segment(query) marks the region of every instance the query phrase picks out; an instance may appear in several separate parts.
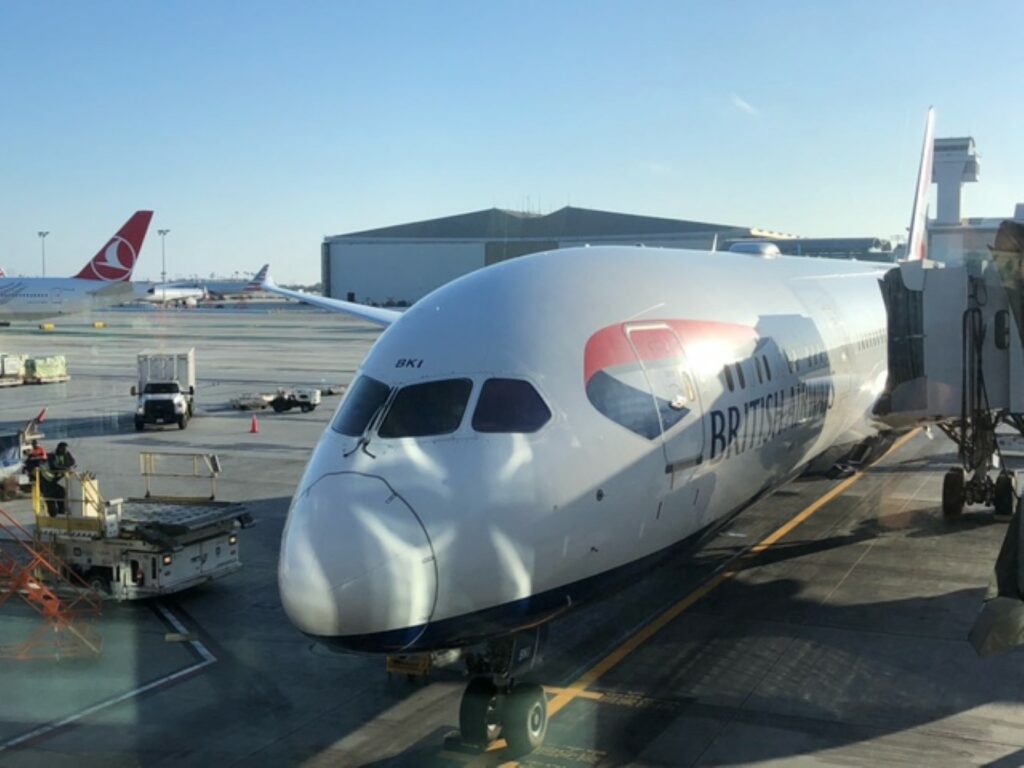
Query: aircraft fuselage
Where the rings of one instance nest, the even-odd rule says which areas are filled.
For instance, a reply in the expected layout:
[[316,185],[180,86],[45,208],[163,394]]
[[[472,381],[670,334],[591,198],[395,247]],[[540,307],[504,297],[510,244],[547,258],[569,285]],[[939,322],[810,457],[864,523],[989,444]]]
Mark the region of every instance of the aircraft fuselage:
[[279,585],[286,612],[301,630],[339,648],[371,652],[424,650],[464,645],[544,621],[786,482],[823,450],[873,434],[871,410],[886,380],[886,315],[878,282],[885,269],[878,264],[627,247],[574,248],[526,257],[468,275],[426,296],[383,333],[366,358],[332,425],[323,433],[296,491],[282,540]]
[[0,278],[0,320],[34,320],[83,313],[129,300],[132,296],[130,283],[124,282],[112,282],[108,283],[78,278]]

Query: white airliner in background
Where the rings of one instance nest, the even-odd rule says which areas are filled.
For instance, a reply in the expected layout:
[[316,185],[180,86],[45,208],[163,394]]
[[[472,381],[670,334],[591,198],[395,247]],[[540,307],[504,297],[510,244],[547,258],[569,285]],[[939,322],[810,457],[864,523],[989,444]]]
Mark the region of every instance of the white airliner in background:
[[137,211],[82,269],[76,276],[68,278],[46,277],[25,278],[0,277],[0,320],[33,320],[86,312],[132,299],[131,276],[152,217],[152,211]]
[[199,301],[208,297],[207,291],[201,287],[186,287],[173,284],[157,284],[146,288],[144,293],[138,294],[138,299],[149,303],[162,304],[174,304],[189,307],[196,307]]
[[229,297],[250,298],[255,294],[262,291],[262,281],[266,268],[249,280],[236,280],[214,279],[207,281],[198,279],[157,284],[135,283],[137,300],[155,304],[168,305],[168,304],[193,308],[201,301],[211,300],[222,301]]
[[[279,557],[279,590],[287,614],[301,631],[334,648],[376,654],[474,647],[459,719],[464,740],[484,744],[501,733],[517,751],[539,746],[547,728],[546,698],[540,686],[514,680],[521,657],[530,656],[536,627],[671,555],[683,556],[695,537],[795,477],[814,458],[834,445],[853,443],[878,431],[871,413],[887,379],[887,317],[879,282],[887,267],[872,263],[741,253],[612,246],[567,249],[517,258],[466,275],[424,297],[404,314],[280,289],[267,274],[262,285],[269,291],[389,326],[368,354],[309,462],[289,509]],[[923,257],[933,138],[929,111],[907,253]]]

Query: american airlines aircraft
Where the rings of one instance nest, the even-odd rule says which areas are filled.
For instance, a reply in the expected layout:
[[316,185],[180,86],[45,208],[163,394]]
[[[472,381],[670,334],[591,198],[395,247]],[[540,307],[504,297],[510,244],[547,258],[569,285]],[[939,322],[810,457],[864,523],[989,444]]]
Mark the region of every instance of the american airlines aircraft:
[[153,211],[137,211],[82,269],[78,274],[70,278],[54,278],[48,277],[26,278],[0,277],[0,320],[32,320],[85,312],[132,299],[130,279],[152,217]]
[[[471,676],[459,709],[463,739],[483,745],[502,735],[517,752],[541,745],[548,725],[544,689],[518,677],[534,656],[544,623],[671,556],[684,556],[694,539],[796,476],[829,447],[857,442],[879,430],[871,414],[887,380],[887,314],[878,282],[886,270],[879,264],[780,256],[751,247],[748,252],[706,252],[615,246],[565,249],[518,258],[465,275],[423,298],[404,314],[280,289],[265,275],[264,289],[388,326],[366,357],[337,412],[313,452],[288,512],[279,557],[279,591],[287,616],[306,634],[336,649],[369,653],[408,653],[463,647]],[[927,191],[931,180],[932,116],[929,111],[907,253],[924,256]]]

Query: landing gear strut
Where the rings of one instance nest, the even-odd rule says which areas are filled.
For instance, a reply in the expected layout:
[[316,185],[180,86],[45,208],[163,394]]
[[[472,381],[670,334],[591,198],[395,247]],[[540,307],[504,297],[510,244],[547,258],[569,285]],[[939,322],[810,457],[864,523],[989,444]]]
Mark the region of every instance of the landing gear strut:
[[483,748],[502,736],[515,754],[525,754],[538,748],[544,741],[548,724],[547,697],[541,685],[514,680],[512,672],[528,670],[538,659],[542,631],[537,630],[486,643],[481,652],[467,655],[467,666],[473,676],[466,688],[460,705],[459,722],[463,742]]
[[[937,425],[957,446],[961,467],[952,468],[944,475],[942,493],[942,513],[948,520],[961,516],[965,505],[984,504],[994,506],[996,517],[1008,519],[1013,513],[1017,498],[1014,480],[1003,464],[996,430],[1002,422],[1013,427],[1024,435],[1024,416],[991,408],[985,383],[982,355],[986,331],[981,310],[976,306],[972,306],[963,313],[962,384],[960,418]],[[993,469],[999,472],[994,483],[989,474]]]

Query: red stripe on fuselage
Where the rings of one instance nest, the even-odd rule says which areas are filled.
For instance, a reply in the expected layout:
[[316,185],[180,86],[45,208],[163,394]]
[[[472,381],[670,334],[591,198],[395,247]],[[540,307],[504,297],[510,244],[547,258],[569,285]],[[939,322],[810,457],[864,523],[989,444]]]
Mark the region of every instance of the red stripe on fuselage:
[[[614,367],[637,363],[637,354],[627,337],[627,329],[669,327],[677,334],[685,349],[696,343],[718,343],[733,349],[758,338],[754,328],[737,324],[711,321],[685,320],[646,320],[610,325],[596,332],[586,342],[584,354],[584,385],[595,373]],[[674,357],[670,349],[656,345],[639,345],[639,355],[646,363]]]

